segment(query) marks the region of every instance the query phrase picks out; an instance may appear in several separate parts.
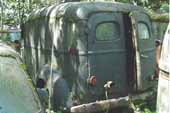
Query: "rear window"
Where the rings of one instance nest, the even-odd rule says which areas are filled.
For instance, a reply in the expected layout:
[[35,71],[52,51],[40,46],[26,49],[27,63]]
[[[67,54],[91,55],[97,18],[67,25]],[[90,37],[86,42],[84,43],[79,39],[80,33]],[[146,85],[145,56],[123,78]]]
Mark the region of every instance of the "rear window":
[[102,41],[113,40],[119,38],[120,30],[119,24],[115,22],[107,22],[105,23],[101,23],[97,25],[96,30],[96,39],[100,41],[101,40]]
[[33,88],[31,84],[32,84],[27,77],[27,76],[24,71],[14,58],[0,56],[0,96],[0,113],[36,113],[40,111],[40,104],[38,99],[36,95],[35,89]]
[[147,25],[148,24],[142,23],[144,22],[140,22],[139,21],[138,26],[139,39],[149,39],[150,38],[149,29]]

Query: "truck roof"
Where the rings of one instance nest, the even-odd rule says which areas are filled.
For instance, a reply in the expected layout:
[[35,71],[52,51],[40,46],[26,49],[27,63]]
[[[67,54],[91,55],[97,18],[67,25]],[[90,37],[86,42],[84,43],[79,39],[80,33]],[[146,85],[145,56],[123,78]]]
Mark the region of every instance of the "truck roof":
[[136,11],[145,12],[147,11],[141,7],[132,5],[132,4],[125,3],[113,2],[66,2],[68,3],[57,4],[47,7],[34,11],[29,15],[28,20],[33,20],[39,18],[45,18],[43,17],[51,18],[68,17],[72,19],[87,19],[90,14],[100,12],[121,12],[128,13],[132,11]]

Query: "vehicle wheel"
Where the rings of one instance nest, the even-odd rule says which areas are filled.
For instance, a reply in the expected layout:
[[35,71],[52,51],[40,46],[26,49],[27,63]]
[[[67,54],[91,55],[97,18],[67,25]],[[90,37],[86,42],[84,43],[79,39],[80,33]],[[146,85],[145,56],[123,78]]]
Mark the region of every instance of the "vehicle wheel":
[[66,82],[63,78],[59,77],[57,77],[56,81],[55,79],[53,86],[54,84],[53,91],[53,99],[52,97],[53,101],[52,100],[53,104],[53,107],[54,111],[57,111],[62,109],[63,111],[63,107],[66,107],[67,97],[68,99],[69,90],[68,86]]

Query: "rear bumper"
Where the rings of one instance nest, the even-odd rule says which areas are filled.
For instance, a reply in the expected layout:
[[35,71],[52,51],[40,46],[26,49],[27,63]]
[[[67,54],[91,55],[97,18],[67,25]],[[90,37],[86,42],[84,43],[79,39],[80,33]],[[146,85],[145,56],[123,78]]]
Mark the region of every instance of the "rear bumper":
[[152,91],[148,92],[146,92],[141,94],[135,95],[125,96],[127,97],[121,97],[117,99],[111,99],[99,101],[94,102],[80,105],[72,107],[71,107],[70,111],[72,112],[70,113],[90,113],[102,111],[112,109],[119,107],[131,107],[131,102],[137,100],[141,99],[144,100],[148,97],[152,96],[154,92]]
[[95,112],[102,111],[115,108],[120,107],[130,106],[129,105],[129,98],[128,96],[126,97],[122,97],[118,99],[111,99],[99,101],[94,102],[80,105],[72,107],[71,109],[71,113],[91,113]]

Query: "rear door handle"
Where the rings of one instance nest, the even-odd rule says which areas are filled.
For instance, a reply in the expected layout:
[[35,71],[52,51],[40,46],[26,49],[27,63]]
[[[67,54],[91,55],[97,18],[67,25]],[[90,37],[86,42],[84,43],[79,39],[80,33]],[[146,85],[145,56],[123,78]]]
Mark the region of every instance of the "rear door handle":
[[142,54],[141,53],[141,57],[144,58],[148,58],[149,56]]

